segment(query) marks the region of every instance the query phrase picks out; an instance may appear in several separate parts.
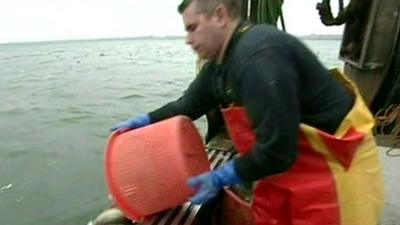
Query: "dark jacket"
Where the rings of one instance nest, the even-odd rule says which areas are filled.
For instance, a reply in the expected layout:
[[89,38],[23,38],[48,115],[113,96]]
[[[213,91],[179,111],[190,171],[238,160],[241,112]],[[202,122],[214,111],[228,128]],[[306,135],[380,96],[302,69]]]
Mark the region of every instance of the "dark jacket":
[[195,120],[214,107],[226,107],[232,103],[245,108],[253,125],[253,130],[257,137],[257,142],[251,153],[236,160],[235,167],[240,176],[246,180],[253,181],[274,174],[286,171],[295,161],[298,151],[299,124],[304,123],[329,133],[333,134],[353,104],[353,97],[332,77],[327,69],[323,67],[315,55],[297,39],[268,25],[256,25],[245,31],[243,27],[248,25],[241,24],[235,33],[230,43],[222,64],[217,64],[214,60],[207,63],[185,92],[182,97],[150,113],[153,123],[177,115],[185,115]]

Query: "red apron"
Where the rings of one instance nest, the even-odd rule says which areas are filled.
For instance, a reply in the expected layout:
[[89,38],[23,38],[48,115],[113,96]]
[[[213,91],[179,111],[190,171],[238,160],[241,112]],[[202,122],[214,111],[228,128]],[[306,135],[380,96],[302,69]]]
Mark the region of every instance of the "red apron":
[[[291,169],[286,172],[268,177],[259,181],[255,190],[252,209],[257,225],[376,225],[381,213],[383,205],[383,184],[380,163],[377,153],[375,143],[370,131],[373,125],[373,119],[354,86],[346,79],[339,74],[341,81],[347,85],[356,96],[356,100],[352,109],[343,121],[334,136],[304,124],[300,124],[300,132],[298,145],[299,153],[298,157]],[[252,129],[251,123],[244,108],[234,106],[229,108],[221,110],[231,138],[239,153],[243,155],[249,154],[256,143],[256,136]]]

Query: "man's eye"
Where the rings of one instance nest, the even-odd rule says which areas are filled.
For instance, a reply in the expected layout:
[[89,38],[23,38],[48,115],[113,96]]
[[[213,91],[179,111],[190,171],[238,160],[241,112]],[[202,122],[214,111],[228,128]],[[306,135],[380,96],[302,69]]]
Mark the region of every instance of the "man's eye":
[[194,31],[195,31],[196,27],[195,25],[189,25],[187,29],[187,31],[191,32]]

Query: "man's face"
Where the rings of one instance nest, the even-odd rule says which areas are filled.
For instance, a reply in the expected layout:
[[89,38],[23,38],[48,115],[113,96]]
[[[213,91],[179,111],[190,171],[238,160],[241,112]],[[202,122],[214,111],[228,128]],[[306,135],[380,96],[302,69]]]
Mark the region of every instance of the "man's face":
[[186,41],[192,48],[202,58],[207,59],[212,58],[216,58],[222,47],[224,39],[224,31],[220,21],[214,14],[209,17],[204,14],[196,12],[196,2],[192,2],[185,10],[182,15],[185,28],[186,32],[187,32]]

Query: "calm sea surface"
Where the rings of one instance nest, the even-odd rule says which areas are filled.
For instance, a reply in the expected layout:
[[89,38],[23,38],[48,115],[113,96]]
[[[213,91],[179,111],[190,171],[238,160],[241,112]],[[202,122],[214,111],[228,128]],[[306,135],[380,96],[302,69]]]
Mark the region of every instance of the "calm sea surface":
[[[11,44],[0,45],[0,225],[71,225],[84,224],[98,214],[107,204],[107,189],[104,178],[103,155],[110,127],[116,123],[152,109],[180,96],[195,74],[195,57],[183,39],[136,39],[134,40],[114,40]],[[341,41],[304,40],[327,67],[342,67],[336,55]],[[200,129],[204,129],[204,120],[197,123]]]

